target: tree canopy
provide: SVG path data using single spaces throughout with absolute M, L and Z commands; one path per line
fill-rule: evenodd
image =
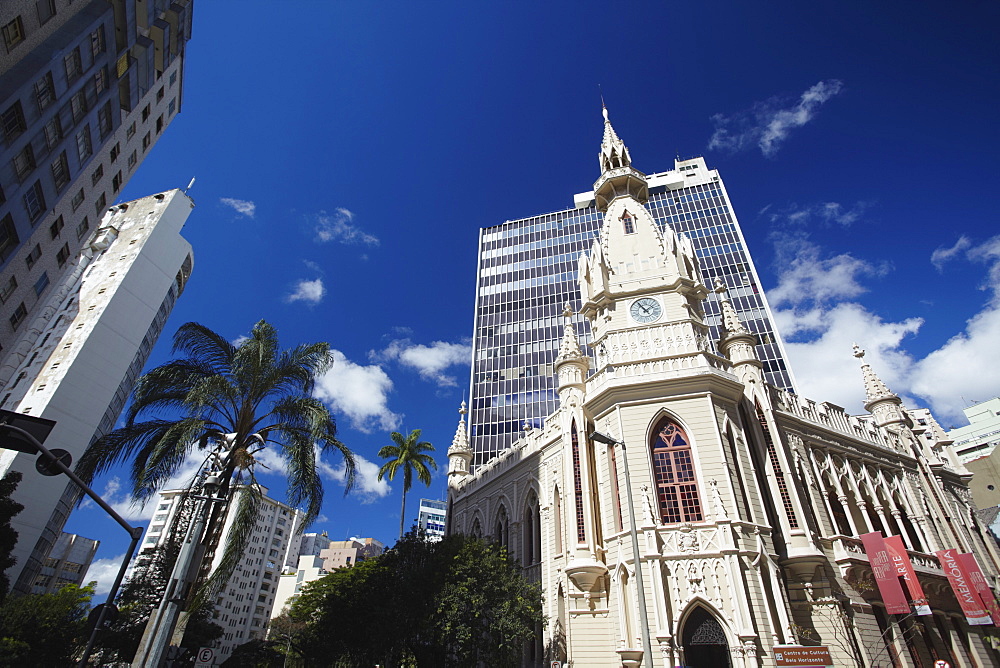
M 83 648 L 89 634 L 87 622 L 90 600 L 93 594 L 93 586 L 81 587 L 67 584 L 56 593 L 10 597 L 0 607 L 0 666 L 60 666 L 72 664 L 74 653 Z
M 290 618 L 305 625 L 293 644 L 305 660 L 324 660 L 326 665 L 409 665 L 438 667 L 486 665 L 498 668 L 519 665 L 524 643 L 532 637 L 543 620 L 540 588 L 526 579 L 505 548 L 472 537 L 450 536 L 433 543 L 414 531 L 409 533 L 388 552 L 351 568 L 339 570 L 303 587 L 301 595 L 292 603 Z
M 402 503 L 400 521 L 400 538 L 404 536 L 406 496 L 412 486 L 414 473 L 418 480 L 428 486 L 431 484 L 431 469 L 437 470 L 437 465 L 432 456 L 426 453 L 434 450 L 434 446 L 428 442 L 420 442 L 421 430 L 417 429 L 404 437 L 400 432 L 392 432 L 390 436 L 394 443 L 382 447 L 378 453 L 378 457 L 389 460 L 382 465 L 378 473 L 378 481 L 386 477 L 392 482 L 401 470 L 403 475 Z
M 9 471 L 0 481 L 0 603 L 4 600 L 9 589 L 10 583 L 6 570 L 15 564 L 15 560 L 11 555 L 17 543 L 18 533 L 12 527 L 10 523 L 11 519 L 23 510 L 23 506 L 11 498 L 22 477 L 21 473 L 16 471 Z

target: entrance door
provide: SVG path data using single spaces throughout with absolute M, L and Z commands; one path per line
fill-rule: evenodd
M 704 608 L 699 607 L 694 610 L 685 622 L 682 638 L 684 654 L 684 667 L 689 668 L 727 668 L 731 665 L 729 648 L 724 631 L 719 622 Z

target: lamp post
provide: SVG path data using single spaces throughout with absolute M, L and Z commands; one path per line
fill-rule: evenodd
M 17 414 L 9 411 L 2 411 L 0 430 L 7 437 L 0 441 L 0 446 L 7 447 L 30 454 L 41 453 L 35 468 L 44 475 L 66 474 L 75 484 L 130 534 L 131 541 L 114 582 L 110 590 L 105 604 L 98 606 L 99 611 L 82 657 L 78 665 L 82 668 L 86 666 L 97 636 L 108 616 L 109 611 L 114 610 L 113 604 L 130 561 L 143 532 L 142 527 L 133 527 L 73 472 L 67 465 L 71 459 L 68 453 L 62 450 L 51 451 L 41 443 L 55 424 L 54 421 Z M 35 436 L 41 434 L 41 440 Z
M 635 565 L 636 585 L 638 597 L 640 622 L 644 653 L 644 664 L 651 667 L 653 663 L 653 657 L 650 637 L 643 579 L 636 525 L 636 519 L 626 446 L 624 441 L 620 441 L 595 430 L 590 436 L 592 440 L 614 447 L 616 445 L 621 446 L 626 483 L 626 491 L 630 521 L 630 532 Z

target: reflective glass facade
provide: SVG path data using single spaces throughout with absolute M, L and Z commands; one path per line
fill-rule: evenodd
M 577 196 L 577 208 L 507 222 L 480 231 L 477 295 L 473 340 L 474 356 L 471 383 L 471 445 L 475 453 L 474 466 L 482 464 L 516 440 L 525 423 L 539 427 L 545 417 L 556 409 L 558 400 L 553 366 L 562 334 L 564 305 L 569 302 L 576 311 L 581 307 L 577 281 L 577 263 L 581 254 L 589 251 L 604 218 L 586 194 Z M 658 223 L 690 238 L 697 252 L 704 284 L 711 288 L 719 277 L 728 285 L 730 299 L 748 328 L 758 334 L 757 354 L 763 362 L 766 379 L 778 387 L 793 390 L 792 378 L 759 281 L 724 186 L 716 170 L 708 170 L 702 158 L 675 162 L 675 170 L 648 176 L 650 197 L 646 207 Z M 714 291 L 704 305 L 713 340 L 718 340 L 721 315 Z M 572 316 L 582 347 L 589 352 L 590 324 L 579 315 Z

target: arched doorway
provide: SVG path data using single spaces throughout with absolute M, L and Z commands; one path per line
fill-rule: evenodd
M 731 665 L 729 648 L 724 630 L 718 620 L 702 607 L 697 607 L 691 613 L 685 622 L 682 637 L 682 644 L 684 652 L 684 667 L 689 668 L 727 668 Z

